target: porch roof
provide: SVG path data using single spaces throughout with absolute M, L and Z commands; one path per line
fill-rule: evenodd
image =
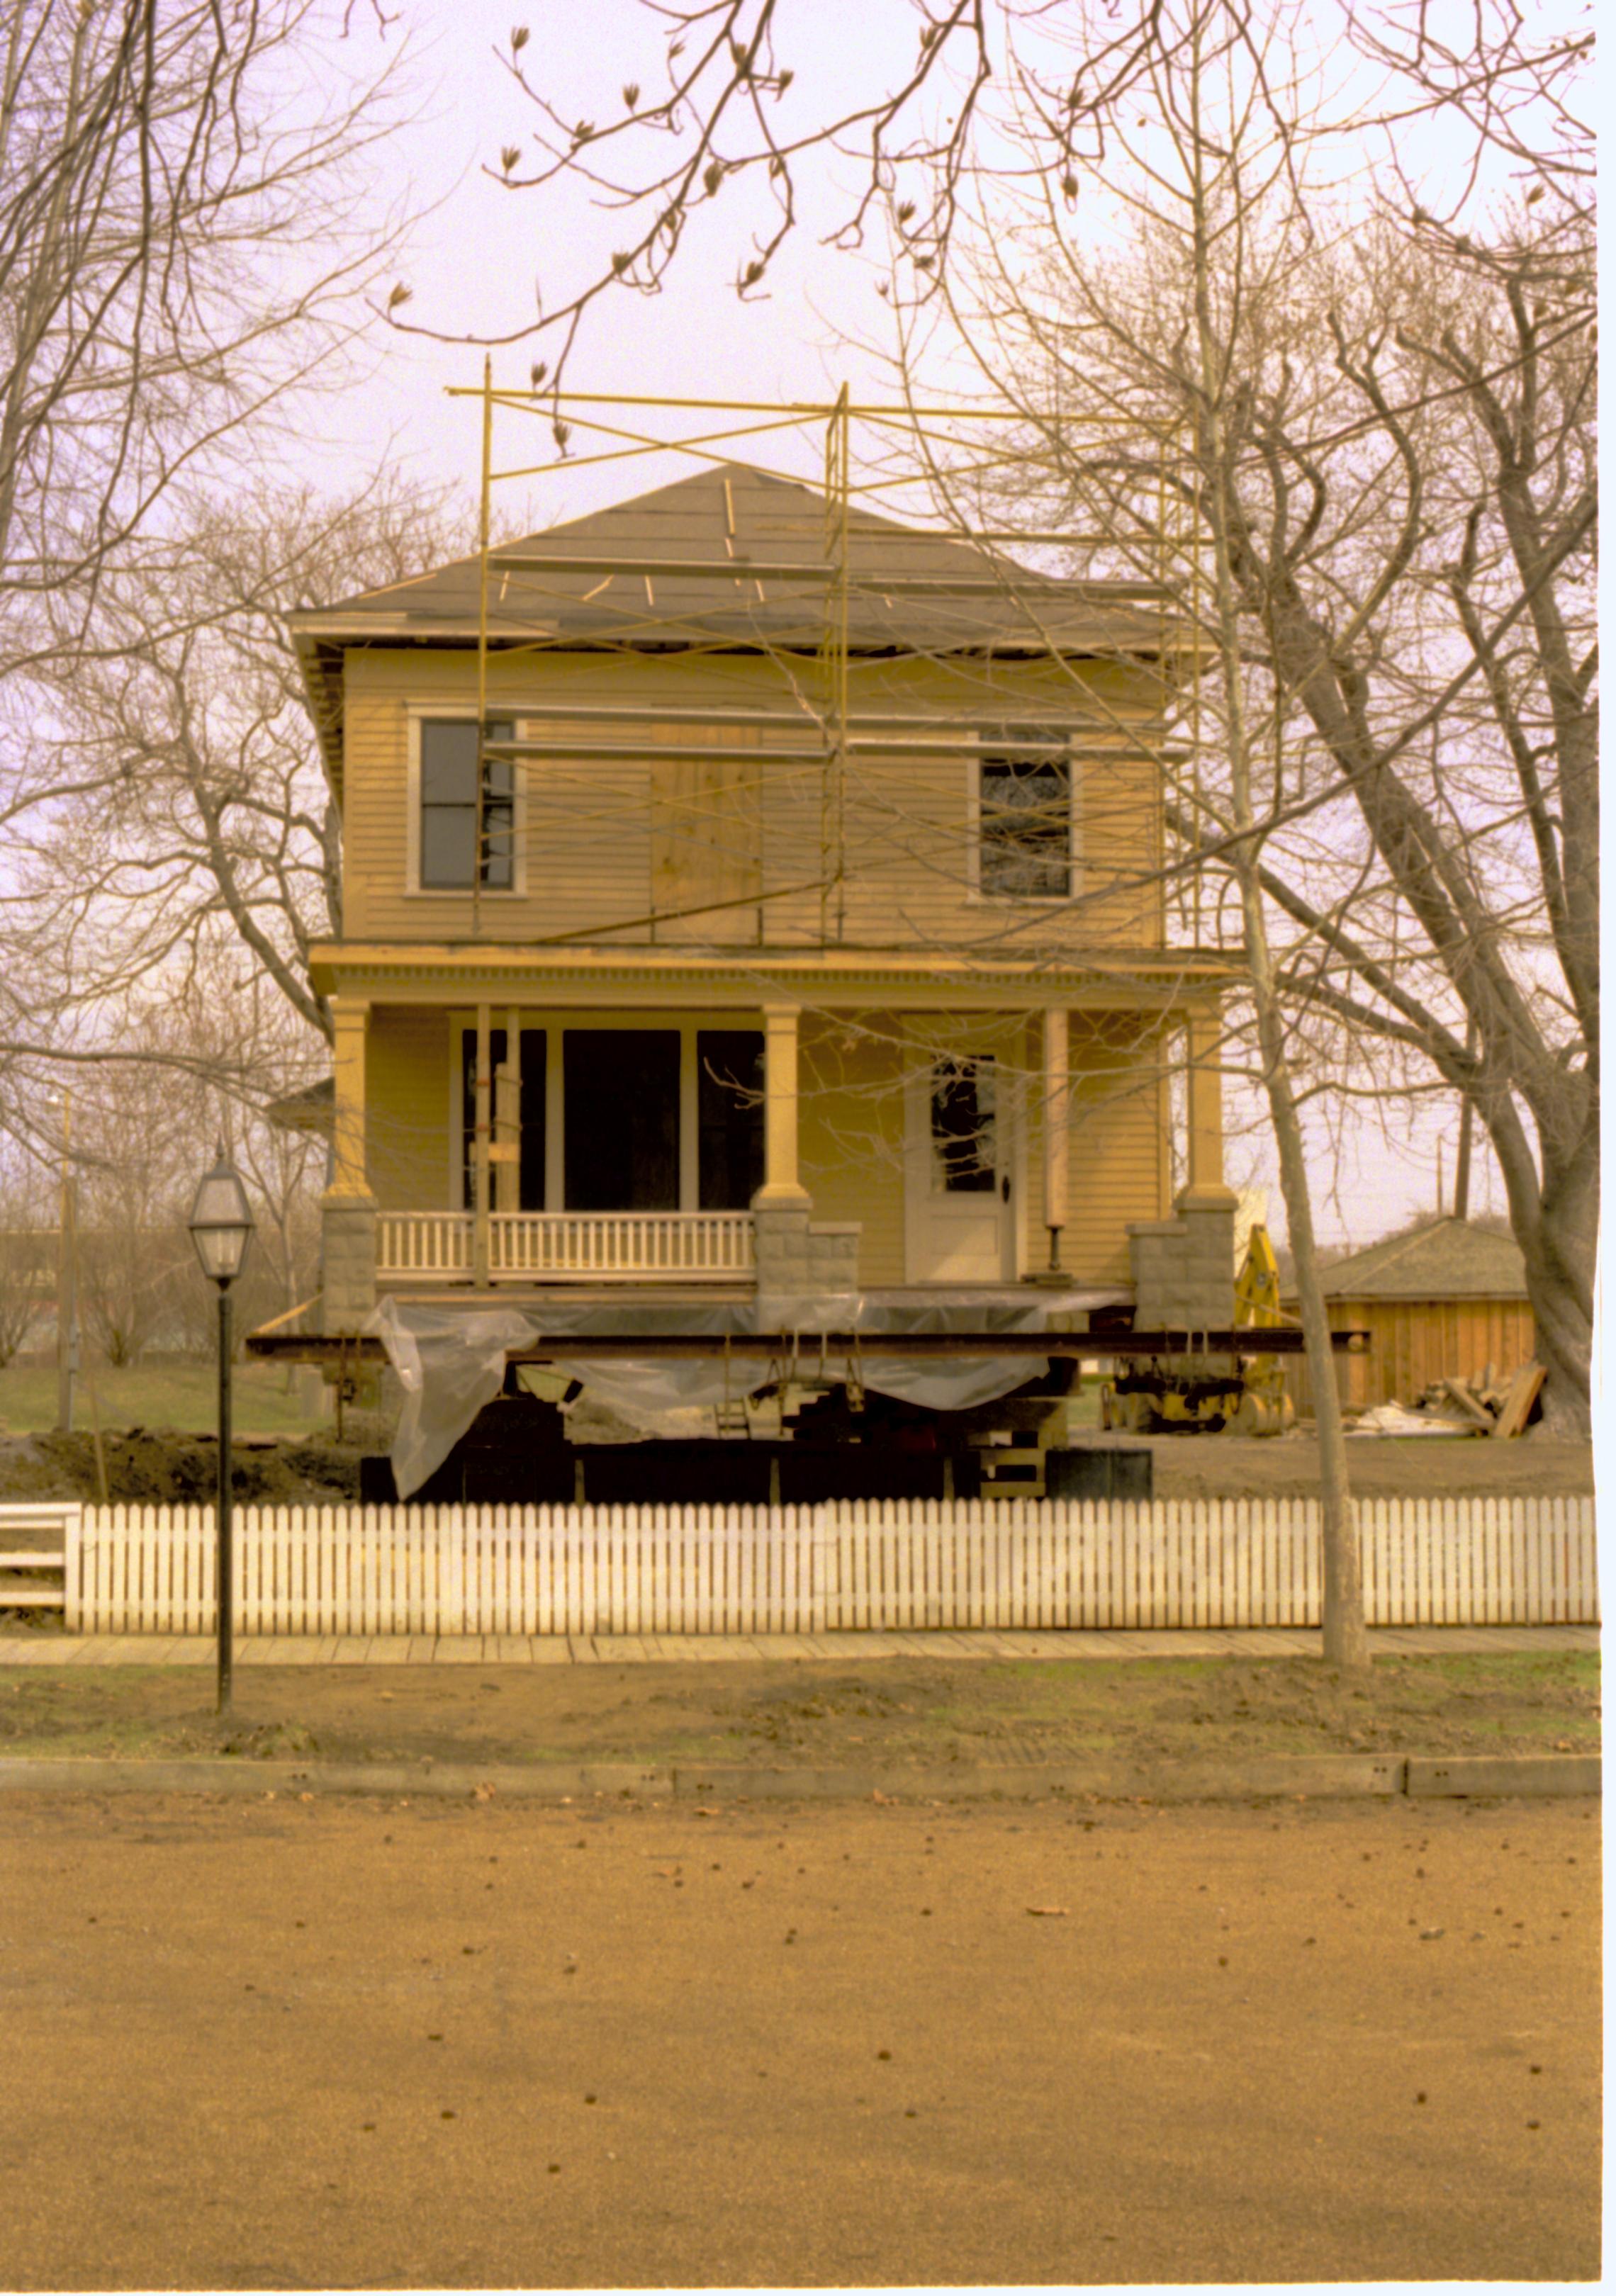
M 1245 968 L 1243 950 L 1099 947 L 971 960 L 920 951 L 835 947 L 710 950 L 627 945 L 322 942 L 310 949 L 310 977 L 322 994 L 349 994 L 381 1002 L 442 1004 L 534 999 L 608 1008 L 647 1001 L 753 1011 L 770 1000 L 843 1007 L 880 1002 L 943 1010 L 1045 1009 L 1052 1006 L 1121 1010 L 1161 1009 L 1210 997 L 1238 980 Z

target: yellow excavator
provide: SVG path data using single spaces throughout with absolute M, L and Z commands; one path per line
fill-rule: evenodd
M 1284 1359 L 1276 1353 L 1226 1359 L 1227 1368 L 1215 1371 L 1204 1364 L 1150 1362 L 1118 1373 L 1099 1390 L 1101 1426 L 1136 1433 L 1177 1430 L 1225 1431 L 1248 1436 L 1279 1435 L 1294 1423 L 1294 1406 L 1285 1387 Z M 1282 1309 L 1277 1260 L 1266 1227 L 1257 1224 L 1251 1231 L 1246 1255 L 1235 1283 L 1235 1328 L 1270 1329 L 1292 1324 Z

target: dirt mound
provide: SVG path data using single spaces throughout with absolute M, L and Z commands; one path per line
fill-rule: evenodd
M 212 1438 L 139 1427 L 107 1434 L 103 1440 L 109 1500 L 114 1504 L 209 1505 L 217 1488 L 217 1446 Z M 308 1441 L 232 1446 L 232 1485 L 238 1504 L 249 1505 L 336 1503 L 357 1497 L 359 1454 L 353 1448 Z M 89 1434 L 50 1432 L 0 1441 L 0 1499 L 96 1501 L 99 1492 L 94 1439 Z

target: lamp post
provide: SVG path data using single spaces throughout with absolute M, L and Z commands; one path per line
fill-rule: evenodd
M 200 1182 L 188 1227 L 204 1274 L 218 1289 L 218 1470 L 217 1513 L 217 1712 L 229 1712 L 232 1695 L 233 1562 L 231 1511 L 231 1286 L 240 1275 L 253 1233 L 253 1220 L 243 1185 L 219 1145 L 215 1165 Z

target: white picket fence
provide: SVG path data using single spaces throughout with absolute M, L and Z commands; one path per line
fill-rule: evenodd
M 811 1507 L 389 1508 L 243 1509 L 236 1514 L 236 1624 L 247 1634 L 461 1635 L 797 1633 L 846 1629 L 1309 1627 L 1319 1623 L 1319 1518 L 1316 1502 L 1197 1500 L 1152 1503 L 838 1504 Z M 1367 1615 L 1372 1625 L 1581 1624 L 1597 1620 L 1594 1501 L 1590 1497 L 1360 1501 Z M 78 1632 L 212 1632 L 216 1537 L 211 1509 L 127 1506 L 76 1512 L 66 1529 L 67 1625 Z

